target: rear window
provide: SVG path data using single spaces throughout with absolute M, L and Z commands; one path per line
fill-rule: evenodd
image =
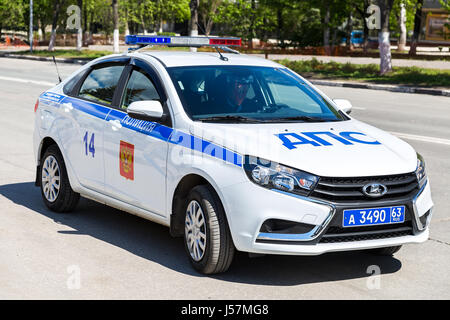
M 80 72 L 69 80 L 64 86 L 63 89 L 64 94 L 69 95 L 73 94 L 73 91 L 75 87 L 78 82 L 83 76 L 87 71 L 88 70 L 83 70 L 85 71 Z

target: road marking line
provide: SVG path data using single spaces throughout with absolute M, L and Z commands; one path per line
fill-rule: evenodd
M 17 78 L 10 77 L 0 76 L 0 80 L 11 81 L 19 82 L 24 83 L 28 83 L 40 85 L 44 86 L 48 86 L 52 87 L 55 86 L 55 83 L 50 82 L 33 80 Z
M 450 140 L 446 139 L 439 138 L 433 137 L 423 136 L 408 134 L 403 133 L 391 132 L 394 135 L 400 138 L 402 138 L 419 141 L 434 143 L 448 145 L 450 145 Z

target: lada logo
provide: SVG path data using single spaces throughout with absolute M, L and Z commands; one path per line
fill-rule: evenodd
M 380 197 L 387 193 L 387 188 L 385 185 L 377 183 L 372 183 L 365 185 L 363 188 L 363 192 L 366 196 L 373 197 Z

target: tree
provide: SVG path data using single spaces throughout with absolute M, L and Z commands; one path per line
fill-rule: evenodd
M 234 1 L 230 0 L 224 0 L 217 10 L 217 13 L 214 19 L 214 23 L 220 24 L 220 29 L 219 33 L 223 35 L 231 35 L 247 39 L 252 38 L 259 33 L 260 37 L 264 38 L 265 31 L 269 30 L 273 31 L 275 24 L 274 13 L 269 19 L 267 14 L 268 6 L 264 0 L 260 1 L 257 6 L 255 2 L 252 7 L 252 0 L 238 0 Z
M 326 0 L 324 1 L 323 28 L 324 26 L 323 36 L 323 44 L 325 51 L 325 55 L 331 55 L 331 50 L 329 40 L 330 42 L 330 10 L 331 12 L 330 5 L 330 1 Z
M 40 29 L 40 33 L 41 33 L 43 38 L 39 40 L 46 40 L 46 35 L 45 31 L 46 27 L 52 23 L 53 8 L 52 1 L 50 0 L 34 0 L 34 10 L 33 14 L 35 18 L 38 23 Z
M 1 37 L 1 32 L 3 27 L 25 27 L 25 22 L 23 18 L 22 12 L 24 11 L 24 4 L 22 1 L 0 0 L 0 39 Z
M 289 7 L 288 7 L 283 11 L 285 28 L 283 28 L 282 35 L 290 42 L 289 46 L 295 47 L 316 46 L 322 46 L 323 38 L 322 34 L 323 30 L 321 18 L 321 12 L 319 8 L 315 8 L 308 2 L 301 2 L 294 3 Z
M 392 71 L 392 61 L 390 43 L 390 38 L 389 19 L 394 0 L 378 0 L 377 3 L 380 8 L 381 14 L 381 29 L 379 32 L 378 37 L 380 56 L 380 74 L 383 75 Z
M 350 10 L 353 10 L 353 7 L 348 4 L 347 1 L 341 0 L 319 0 L 318 3 L 321 8 L 323 29 L 323 44 L 326 55 L 330 55 L 334 50 L 336 44 L 339 31 L 339 27 L 342 26 L 345 21 L 349 15 Z
M 417 0 L 415 13 L 414 22 L 414 26 L 413 35 L 410 44 L 410 48 L 409 55 L 416 55 L 417 46 L 419 38 L 422 19 L 422 12 L 423 0 Z
M 154 13 L 154 20 L 156 23 L 155 30 L 162 33 L 162 26 L 164 21 L 180 22 L 189 19 L 190 15 L 189 4 L 189 0 L 157 0 L 156 3 Z
M 370 4 L 369 0 L 359 0 L 355 5 L 356 12 L 358 13 L 363 23 L 363 49 L 364 53 L 367 53 L 369 41 L 368 36 L 369 38 L 369 28 L 368 28 L 366 20 L 367 16 L 367 10 Z
M 390 17 L 390 23 L 391 37 L 398 37 L 398 51 L 404 51 L 406 46 L 407 34 L 409 30 L 413 30 L 413 25 L 415 8 L 416 0 L 402 0 L 398 1 L 394 1 L 393 6 Z
M 450 14 L 450 1 L 448 0 L 439 0 L 440 3 L 443 8 Z M 448 39 L 449 35 L 448 31 L 450 30 L 450 23 L 446 22 L 444 26 L 448 29 L 447 30 L 446 32 L 444 28 L 444 38 L 447 39 Z
M 200 19 L 202 22 L 203 27 L 207 36 L 209 36 L 211 32 L 214 21 L 216 18 L 217 11 L 223 2 L 223 0 L 212 0 L 208 1 L 204 1 L 200 2 L 199 7 L 199 13 Z
M 351 37 L 353 29 L 353 9 L 350 9 L 347 21 L 346 32 L 346 44 L 347 50 L 353 51 L 351 50 L 355 49 L 353 48 L 353 44 L 351 40 Z
M 113 34 L 113 52 L 118 54 L 119 50 L 119 13 L 118 0 L 112 0 L 113 18 L 113 23 L 114 27 Z
M 401 5 L 399 18 L 398 19 L 400 27 L 400 36 L 398 42 L 398 51 L 405 51 L 407 33 L 406 24 L 406 10 L 405 5 L 402 1 Z
M 200 0 L 190 0 L 189 4 L 190 12 L 189 31 L 189 35 L 192 36 L 197 36 L 198 34 L 198 25 L 197 27 L 198 19 L 198 12 L 199 4 Z
M 54 51 L 55 44 L 56 40 L 56 30 L 58 25 L 58 21 L 61 10 L 64 5 L 66 0 L 53 0 L 53 9 L 52 28 L 51 35 L 49 44 L 48 51 Z
M 78 6 L 80 9 L 80 18 L 79 16 L 80 21 L 80 25 L 77 31 L 77 50 L 80 51 L 81 51 L 82 47 L 82 41 L 83 33 L 81 21 L 82 21 L 82 16 L 83 0 L 77 0 Z
M 132 1 L 126 0 L 122 0 L 120 8 L 126 10 L 128 18 L 127 23 L 130 27 L 131 33 L 139 33 L 139 31 L 145 34 L 149 29 L 153 29 L 154 21 L 154 14 L 156 7 L 155 2 L 143 0 L 136 0 Z

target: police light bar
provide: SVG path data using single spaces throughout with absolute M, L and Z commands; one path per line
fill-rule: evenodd
M 162 45 L 184 47 L 190 47 L 213 46 L 241 46 L 241 38 L 229 37 L 202 37 L 172 36 L 160 36 L 130 35 L 125 36 L 125 43 L 129 45 Z

